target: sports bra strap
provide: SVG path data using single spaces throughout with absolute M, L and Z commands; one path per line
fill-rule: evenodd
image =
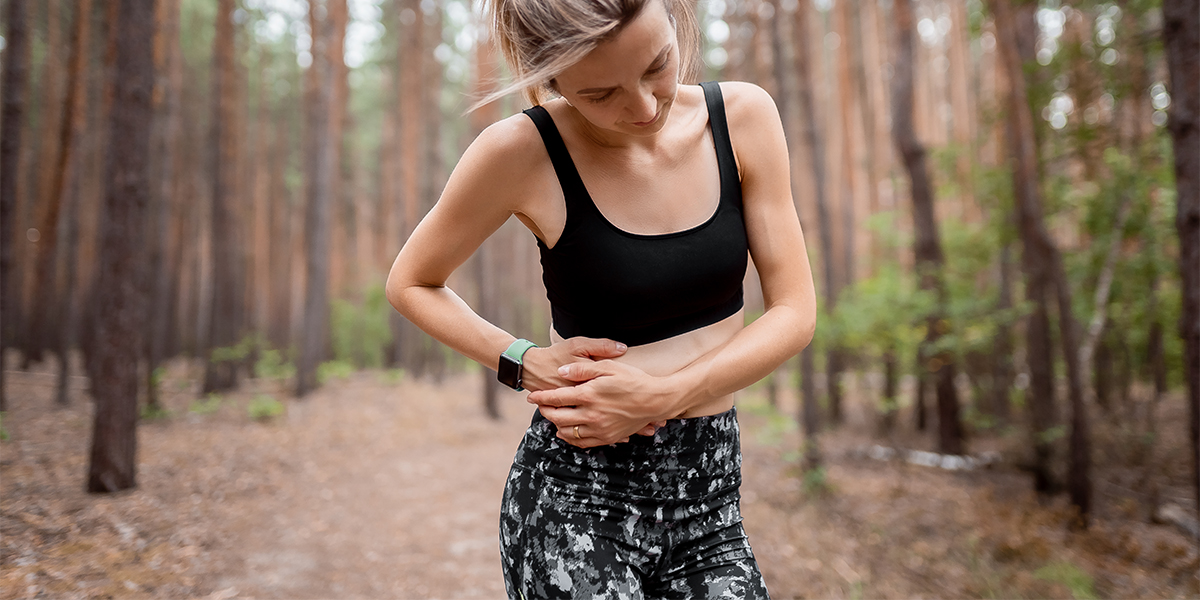
M 548 112 L 543 106 L 537 105 L 523 111 L 536 125 L 554 167 L 565 197 L 568 207 L 568 219 L 575 211 L 573 205 L 582 199 L 586 200 L 589 196 L 575 165 L 556 126 Z
M 714 81 L 700 83 L 705 95 L 705 99 L 709 115 L 711 133 L 713 137 L 722 182 L 721 199 L 740 197 L 740 180 L 730 138 L 723 99 L 719 84 Z

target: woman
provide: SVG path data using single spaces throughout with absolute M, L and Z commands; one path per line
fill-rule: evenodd
M 801 230 L 790 192 L 788 158 L 778 111 L 762 89 L 743 83 L 680 85 L 696 65 L 695 21 L 687 0 L 494 0 L 489 8 L 495 34 L 517 81 L 535 107 L 489 126 L 464 153 L 436 206 L 417 227 L 393 264 L 386 290 L 397 310 L 435 338 L 493 370 L 514 389 L 526 389 L 538 410 L 514 458 L 501 509 L 501 552 L 507 590 L 511 598 L 766 598 L 766 589 L 742 529 L 738 506 L 741 460 L 732 393 L 767 375 L 810 342 L 815 327 L 815 297 Z M 539 348 L 483 320 L 444 285 L 448 278 L 492 233 L 514 214 L 537 237 L 553 320 L 550 347 Z M 750 325 L 744 325 L 741 287 L 749 254 L 759 272 L 766 311 Z

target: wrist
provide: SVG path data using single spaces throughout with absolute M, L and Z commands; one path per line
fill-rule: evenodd
M 658 400 L 657 405 L 660 418 L 657 420 L 667 420 L 676 418 L 683 414 L 696 403 L 697 394 L 695 393 L 696 383 L 695 377 L 688 373 L 686 369 L 672 374 L 656 378 L 658 390 L 656 396 Z

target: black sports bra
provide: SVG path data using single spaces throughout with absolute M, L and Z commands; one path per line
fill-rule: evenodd
M 748 260 L 748 245 L 742 210 L 741 187 L 730 141 L 720 88 L 715 82 L 702 83 L 719 168 L 720 197 L 717 209 L 705 223 L 680 232 L 651 235 L 630 233 L 616 227 L 601 214 L 589 195 L 549 113 L 539 105 L 524 111 L 536 124 L 551 159 L 565 197 L 567 216 L 564 229 L 553 249 L 538 240 L 545 287 L 550 302 L 554 329 L 563 339 L 578 336 L 612 339 L 633 346 L 652 343 L 712 324 L 736 313 L 743 305 L 743 282 Z

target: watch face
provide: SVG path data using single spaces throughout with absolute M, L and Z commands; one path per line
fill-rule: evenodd
M 510 357 L 502 354 L 500 357 L 497 375 L 498 380 L 502 383 L 516 390 L 521 390 L 521 385 L 522 365 Z

